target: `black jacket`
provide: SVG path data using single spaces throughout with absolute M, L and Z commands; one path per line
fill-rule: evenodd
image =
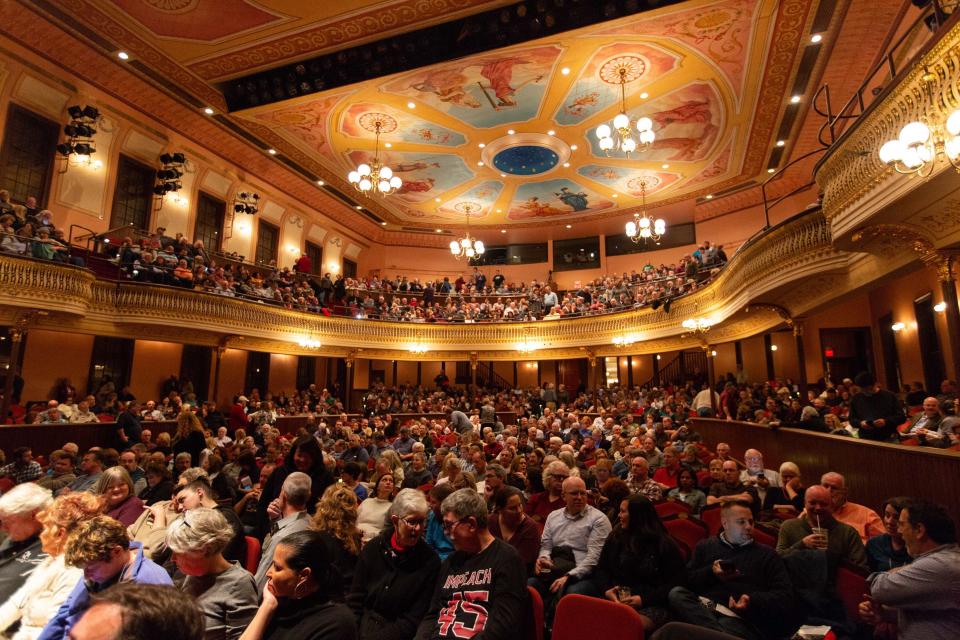
M 904 422 L 905 418 L 901 404 L 897 396 L 888 391 L 882 389 L 870 394 L 862 392 L 852 396 L 849 415 L 849 421 L 852 426 L 859 429 L 859 438 L 873 440 L 887 440 L 892 436 L 897 426 Z M 872 423 L 879 419 L 883 419 L 885 424 L 881 426 L 876 426 Z M 865 421 L 867 425 L 861 425 Z
M 408 640 L 413 637 L 429 606 L 432 594 L 431 589 L 435 582 L 440 568 L 439 556 L 421 539 L 415 547 L 403 553 L 396 553 L 391 546 L 393 527 L 388 527 L 363 548 L 355 569 L 353 583 L 346 601 L 357 619 L 360 640 Z

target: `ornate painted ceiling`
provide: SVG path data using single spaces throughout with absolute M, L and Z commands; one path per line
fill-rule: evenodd
M 332 179 L 342 181 L 351 168 L 373 159 L 375 122 L 382 123 L 381 160 L 405 181 L 398 194 L 374 199 L 372 208 L 393 224 L 426 227 L 462 223 L 467 212 L 478 225 L 526 225 L 621 216 L 640 207 L 642 182 L 650 205 L 673 203 L 708 194 L 765 174 L 777 124 L 789 102 L 789 86 L 804 46 L 817 0 L 696 0 L 538 41 L 236 113 L 254 131 L 269 130 L 302 157 L 320 164 Z M 600 151 L 594 130 L 620 111 L 619 68 L 627 71 L 626 100 L 630 118 L 651 117 L 657 140 L 647 152 L 629 154 Z

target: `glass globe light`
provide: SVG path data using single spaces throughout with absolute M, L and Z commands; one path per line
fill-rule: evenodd
M 653 131 L 648 129 L 644 131 L 640 132 L 639 136 L 641 144 L 652 144 L 655 139 L 655 135 Z
M 960 155 L 960 137 L 953 137 L 945 143 L 945 152 L 949 158 L 956 160 Z
M 927 126 L 923 122 L 915 121 L 909 123 L 902 128 L 899 135 L 900 142 L 907 146 L 918 146 L 926 142 L 930 136 L 930 132 Z
M 474 247 L 477 254 L 483 254 L 485 251 L 485 246 L 483 242 L 479 240 L 478 239 L 475 243 Z
M 475 254 L 473 247 L 467 247 L 465 251 L 465 255 L 469 258 L 473 258 Z
M 372 187 L 372 182 L 367 178 L 362 178 L 359 183 L 359 187 L 361 191 L 369 191 Z
M 654 229 L 655 233 L 659 235 L 663 235 L 666 229 L 665 221 L 661 219 L 657 219 L 654 223 Z
M 381 180 L 378 184 L 378 188 L 380 192 L 385 193 L 389 191 L 391 187 L 389 182 L 386 180 Z
M 638 121 L 636 126 L 638 131 L 641 132 L 649 130 L 652 130 L 652 120 L 647 117 L 641 117 Z
M 364 163 L 357 166 L 357 171 L 360 176 L 369 176 L 371 172 L 370 166 Z
M 608 151 L 612 149 L 614 144 L 612 138 L 607 137 L 600 140 L 599 145 L 600 149 L 604 151 Z
M 646 229 L 650 227 L 650 219 L 647 217 L 642 217 L 639 221 L 639 225 L 641 229 Z
M 461 247 L 466 248 L 471 245 L 470 244 L 470 240 L 468 238 L 464 237 L 465 238 L 460 239 L 459 243 Z
M 396 189 L 402 187 L 402 180 L 399 176 L 394 176 L 390 178 L 389 182 L 391 186 Z
M 450 242 L 449 246 L 450 250 L 453 255 L 459 255 L 461 251 L 460 246 L 458 242 L 454 240 Z
M 391 168 L 387 166 L 383 166 L 380 170 L 379 174 L 382 179 L 388 180 L 392 177 L 393 173 Z
M 351 171 L 348 175 L 348 181 L 351 183 L 355 184 L 360 181 L 360 176 L 358 172 L 356 171 Z
M 951 113 L 946 122 L 946 129 L 950 134 L 955 136 L 960 135 L 960 108 Z
M 636 141 L 631 138 L 625 138 L 622 142 L 621 146 L 622 150 L 626 153 L 630 153 L 635 151 L 637 146 Z
M 595 132 L 598 139 L 602 140 L 611 136 L 611 130 L 608 124 L 602 124 L 597 127 L 596 132 Z
M 923 162 L 917 147 L 906 147 L 900 160 L 903 165 L 910 169 L 914 169 L 921 166 Z
M 637 226 L 635 221 L 631 220 L 626 223 L 625 227 L 626 235 L 632 237 L 636 236 L 637 232 Z
M 899 139 L 893 139 L 882 145 L 879 152 L 879 156 L 882 162 L 889 164 L 895 163 L 903 157 L 905 150 L 904 146 Z
M 645 228 L 640 229 L 640 236 L 645 239 L 651 237 L 651 232 L 649 228 L 649 227 Z
M 613 124 L 616 129 L 625 129 L 629 127 L 629 118 L 625 113 L 620 113 L 613 119 Z

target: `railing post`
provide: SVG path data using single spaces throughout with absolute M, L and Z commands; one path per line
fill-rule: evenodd
M 808 393 L 808 387 L 806 371 L 805 350 L 803 337 L 804 329 L 804 324 L 802 320 L 794 319 L 792 324 L 792 328 L 795 341 L 798 367 L 798 389 L 801 403 L 804 404 L 808 401 L 807 397 Z

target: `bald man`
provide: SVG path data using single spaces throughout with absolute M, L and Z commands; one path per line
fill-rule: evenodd
M 847 501 L 847 489 L 844 476 L 836 472 L 828 472 L 821 477 L 821 485 L 830 491 L 833 508 L 833 516 L 839 521 L 849 525 L 857 531 L 864 545 L 872 537 L 887 532 L 878 514 L 868 507 Z
M 740 481 L 749 485 L 756 484 L 756 477 L 763 474 L 769 482 L 770 486 L 779 487 L 783 485 L 778 471 L 764 468 L 764 462 L 762 453 L 758 450 L 754 449 L 748 449 L 744 455 L 745 469 L 741 472 Z
M 798 552 L 810 550 L 826 552 L 830 584 L 834 583 L 837 566 L 842 562 L 847 562 L 867 569 L 865 549 L 858 533 L 854 528 L 839 521 L 834 517 L 831 491 L 825 487 L 815 485 L 807 489 L 804 500 L 805 510 L 800 517 L 784 522 L 780 529 L 777 547 L 777 552 L 784 558 Z
M 587 503 L 587 490 L 584 481 L 578 477 L 569 477 L 562 482 L 562 493 L 565 507 L 550 513 L 546 520 L 541 538 L 541 548 L 535 567 L 535 575 L 528 583 L 540 592 L 545 602 L 568 593 L 575 593 L 597 597 L 603 597 L 602 591 L 589 577 L 598 562 L 602 548 L 611 531 L 610 522 L 602 512 Z M 574 560 L 572 564 L 553 554 L 555 548 L 567 546 L 573 551 Z

